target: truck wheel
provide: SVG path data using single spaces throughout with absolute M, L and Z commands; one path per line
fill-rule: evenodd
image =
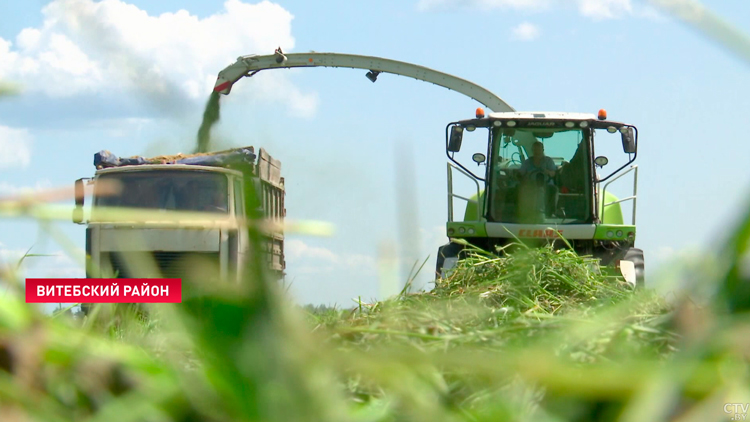
M 454 259 L 460 259 L 459 255 L 463 249 L 463 245 L 451 242 L 451 243 L 441 246 L 438 251 L 437 257 L 435 279 L 441 278 L 443 269 L 446 263 L 446 259 L 450 260 Z M 449 260 L 449 268 L 450 268 L 456 265 L 454 263 L 452 266 Z
M 644 254 L 643 250 L 636 248 L 631 248 L 626 251 L 625 256 L 621 259 L 633 262 L 634 264 L 636 275 L 636 288 L 645 288 L 645 265 Z

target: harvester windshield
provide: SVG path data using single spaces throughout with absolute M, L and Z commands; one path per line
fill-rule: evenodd
M 587 146 L 589 134 L 586 129 L 570 128 L 541 129 L 531 128 L 496 128 L 492 130 L 491 165 L 489 177 L 490 195 L 488 203 L 490 221 L 509 223 L 537 223 L 554 221 L 559 224 L 569 224 L 585 222 L 590 216 L 589 190 L 590 156 Z
M 228 213 L 228 183 L 226 175 L 208 171 L 140 170 L 136 171 L 115 172 L 101 175 L 100 180 L 120 182 L 122 188 L 120 194 L 115 196 L 96 196 L 95 201 L 95 206 L 120 207 L 165 210 L 198 211 L 220 213 Z
M 620 172 L 636 158 L 637 132 L 633 126 L 597 118 L 592 115 L 565 113 L 498 113 L 491 116 L 451 123 L 446 127 L 446 150 L 449 160 L 448 167 L 449 221 L 454 221 L 454 209 L 459 209 L 461 201 L 466 201 L 463 221 L 485 221 L 489 223 L 547 225 L 591 225 L 598 221 L 623 225 L 620 202 L 635 200 L 635 194 L 620 200 L 613 196 L 608 185 L 630 171 Z M 468 155 L 478 167 L 466 166 Z

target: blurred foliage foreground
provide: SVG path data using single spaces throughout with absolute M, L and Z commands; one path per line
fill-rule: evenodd
M 742 415 L 727 412 L 727 403 L 750 403 L 750 321 L 742 265 L 750 229 L 746 222 L 728 243 L 720 259 L 687 275 L 717 288 L 710 303 L 697 304 L 686 296 L 669 302 L 652 291 L 633 291 L 621 280 L 600 275 L 596 261 L 565 250 L 525 249 L 496 255 L 476 250 L 429 293 L 406 294 L 374 304 L 360 303 L 352 309 L 303 310 L 292 305 L 276 285 L 265 282 L 260 270 L 243 286 L 184 282 L 183 304 L 154 306 L 145 313 L 128 305 L 99 305 L 88 318 L 74 319 L 61 312 L 51 317 L 24 303 L 20 289 L 0 297 L 0 421 L 372 421 L 619 420 L 623 421 L 674 420 L 696 421 L 725 420 Z

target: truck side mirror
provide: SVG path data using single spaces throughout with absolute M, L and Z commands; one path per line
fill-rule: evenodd
M 78 207 L 73 210 L 72 217 L 72 221 L 76 224 L 81 224 L 83 221 L 83 209 Z
M 630 154 L 636 152 L 635 131 L 632 127 L 627 127 L 623 132 L 621 129 L 622 143 L 624 152 Z
M 461 145 L 462 144 L 463 128 L 459 126 L 452 126 L 448 146 L 447 148 L 449 152 L 456 152 L 460 151 Z
M 73 211 L 72 219 L 74 223 L 79 224 L 83 222 L 84 191 L 83 180 L 79 179 L 74 182 L 75 209 Z
M 76 207 L 83 207 L 84 203 L 84 189 L 83 180 L 81 179 L 77 179 L 79 180 L 76 180 L 74 185 L 75 197 L 75 201 Z

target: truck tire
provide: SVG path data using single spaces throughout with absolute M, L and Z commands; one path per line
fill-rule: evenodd
M 444 265 L 447 258 L 460 258 L 459 254 L 460 255 L 464 247 L 458 243 L 451 243 L 441 246 L 438 250 L 436 265 L 435 280 L 441 278 Z
M 645 265 L 644 254 L 643 250 L 636 248 L 629 248 L 626 252 L 622 260 L 630 261 L 634 263 L 636 275 L 636 288 L 638 289 L 645 288 Z

